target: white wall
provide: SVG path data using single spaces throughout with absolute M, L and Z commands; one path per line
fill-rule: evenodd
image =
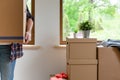
M 17 60 L 17 62 L 15 70 L 15 80 L 49 80 L 49 75 L 53 73 L 65 72 L 66 70 L 66 52 L 65 48 L 54 48 L 55 45 L 59 45 L 59 0 L 35 0 L 35 36 L 36 42 L 35 40 L 36 45 L 38 45 L 42 48 L 35 50 L 24 50 L 24 54 L 25 53 L 23 57 Z

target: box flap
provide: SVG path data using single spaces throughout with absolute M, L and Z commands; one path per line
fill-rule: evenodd
M 97 40 L 96 38 L 67 38 L 66 41 L 69 42 L 95 42 L 96 44 Z
M 68 60 L 67 64 L 92 64 L 90 65 L 94 64 L 92 65 L 97 64 L 98 64 L 98 61 L 95 59 L 73 59 L 75 60 L 71 59 L 73 60 Z

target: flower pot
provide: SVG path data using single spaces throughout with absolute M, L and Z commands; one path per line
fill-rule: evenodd
M 90 30 L 84 30 L 86 31 L 82 31 L 83 37 L 84 38 L 89 38 L 90 32 Z
M 73 37 L 76 38 L 77 38 L 77 33 L 73 33 Z

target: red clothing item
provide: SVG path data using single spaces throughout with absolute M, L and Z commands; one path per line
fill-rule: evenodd
M 61 74 L 55 74 L 52 78 L 51 76 L 50 80 L 67 80 L 68 76 L 68 75 L 64 73 L 59 73 Z
M 65 79 L 55 77 L 51 77 L 50 80 L 63 80 Z

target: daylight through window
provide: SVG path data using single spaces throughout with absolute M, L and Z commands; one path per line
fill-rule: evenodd
M 66 37 L 73 37 L 73 33 L 75 29 L 78 29 L 79 31 L 78 24 L 81 22 L 87 20 L 91 20 L 94 24 L 94 28 L 91 32 L 90 34 L 90 38 L 97 38 L 98 40 L 115 39 L 120 39 L 120 33 L 119 29 L 120 23 L 120 0 L 60 0 L 60 17 L 61 15 L 60 22 L 61 20 L 60 25 L 61 28 L 60 33 L 60 43 L 64 43 L 65 40 L 66 42 Z M 77 34 L 80 39 L 82 37 L 81 32 L 80 30 Z

